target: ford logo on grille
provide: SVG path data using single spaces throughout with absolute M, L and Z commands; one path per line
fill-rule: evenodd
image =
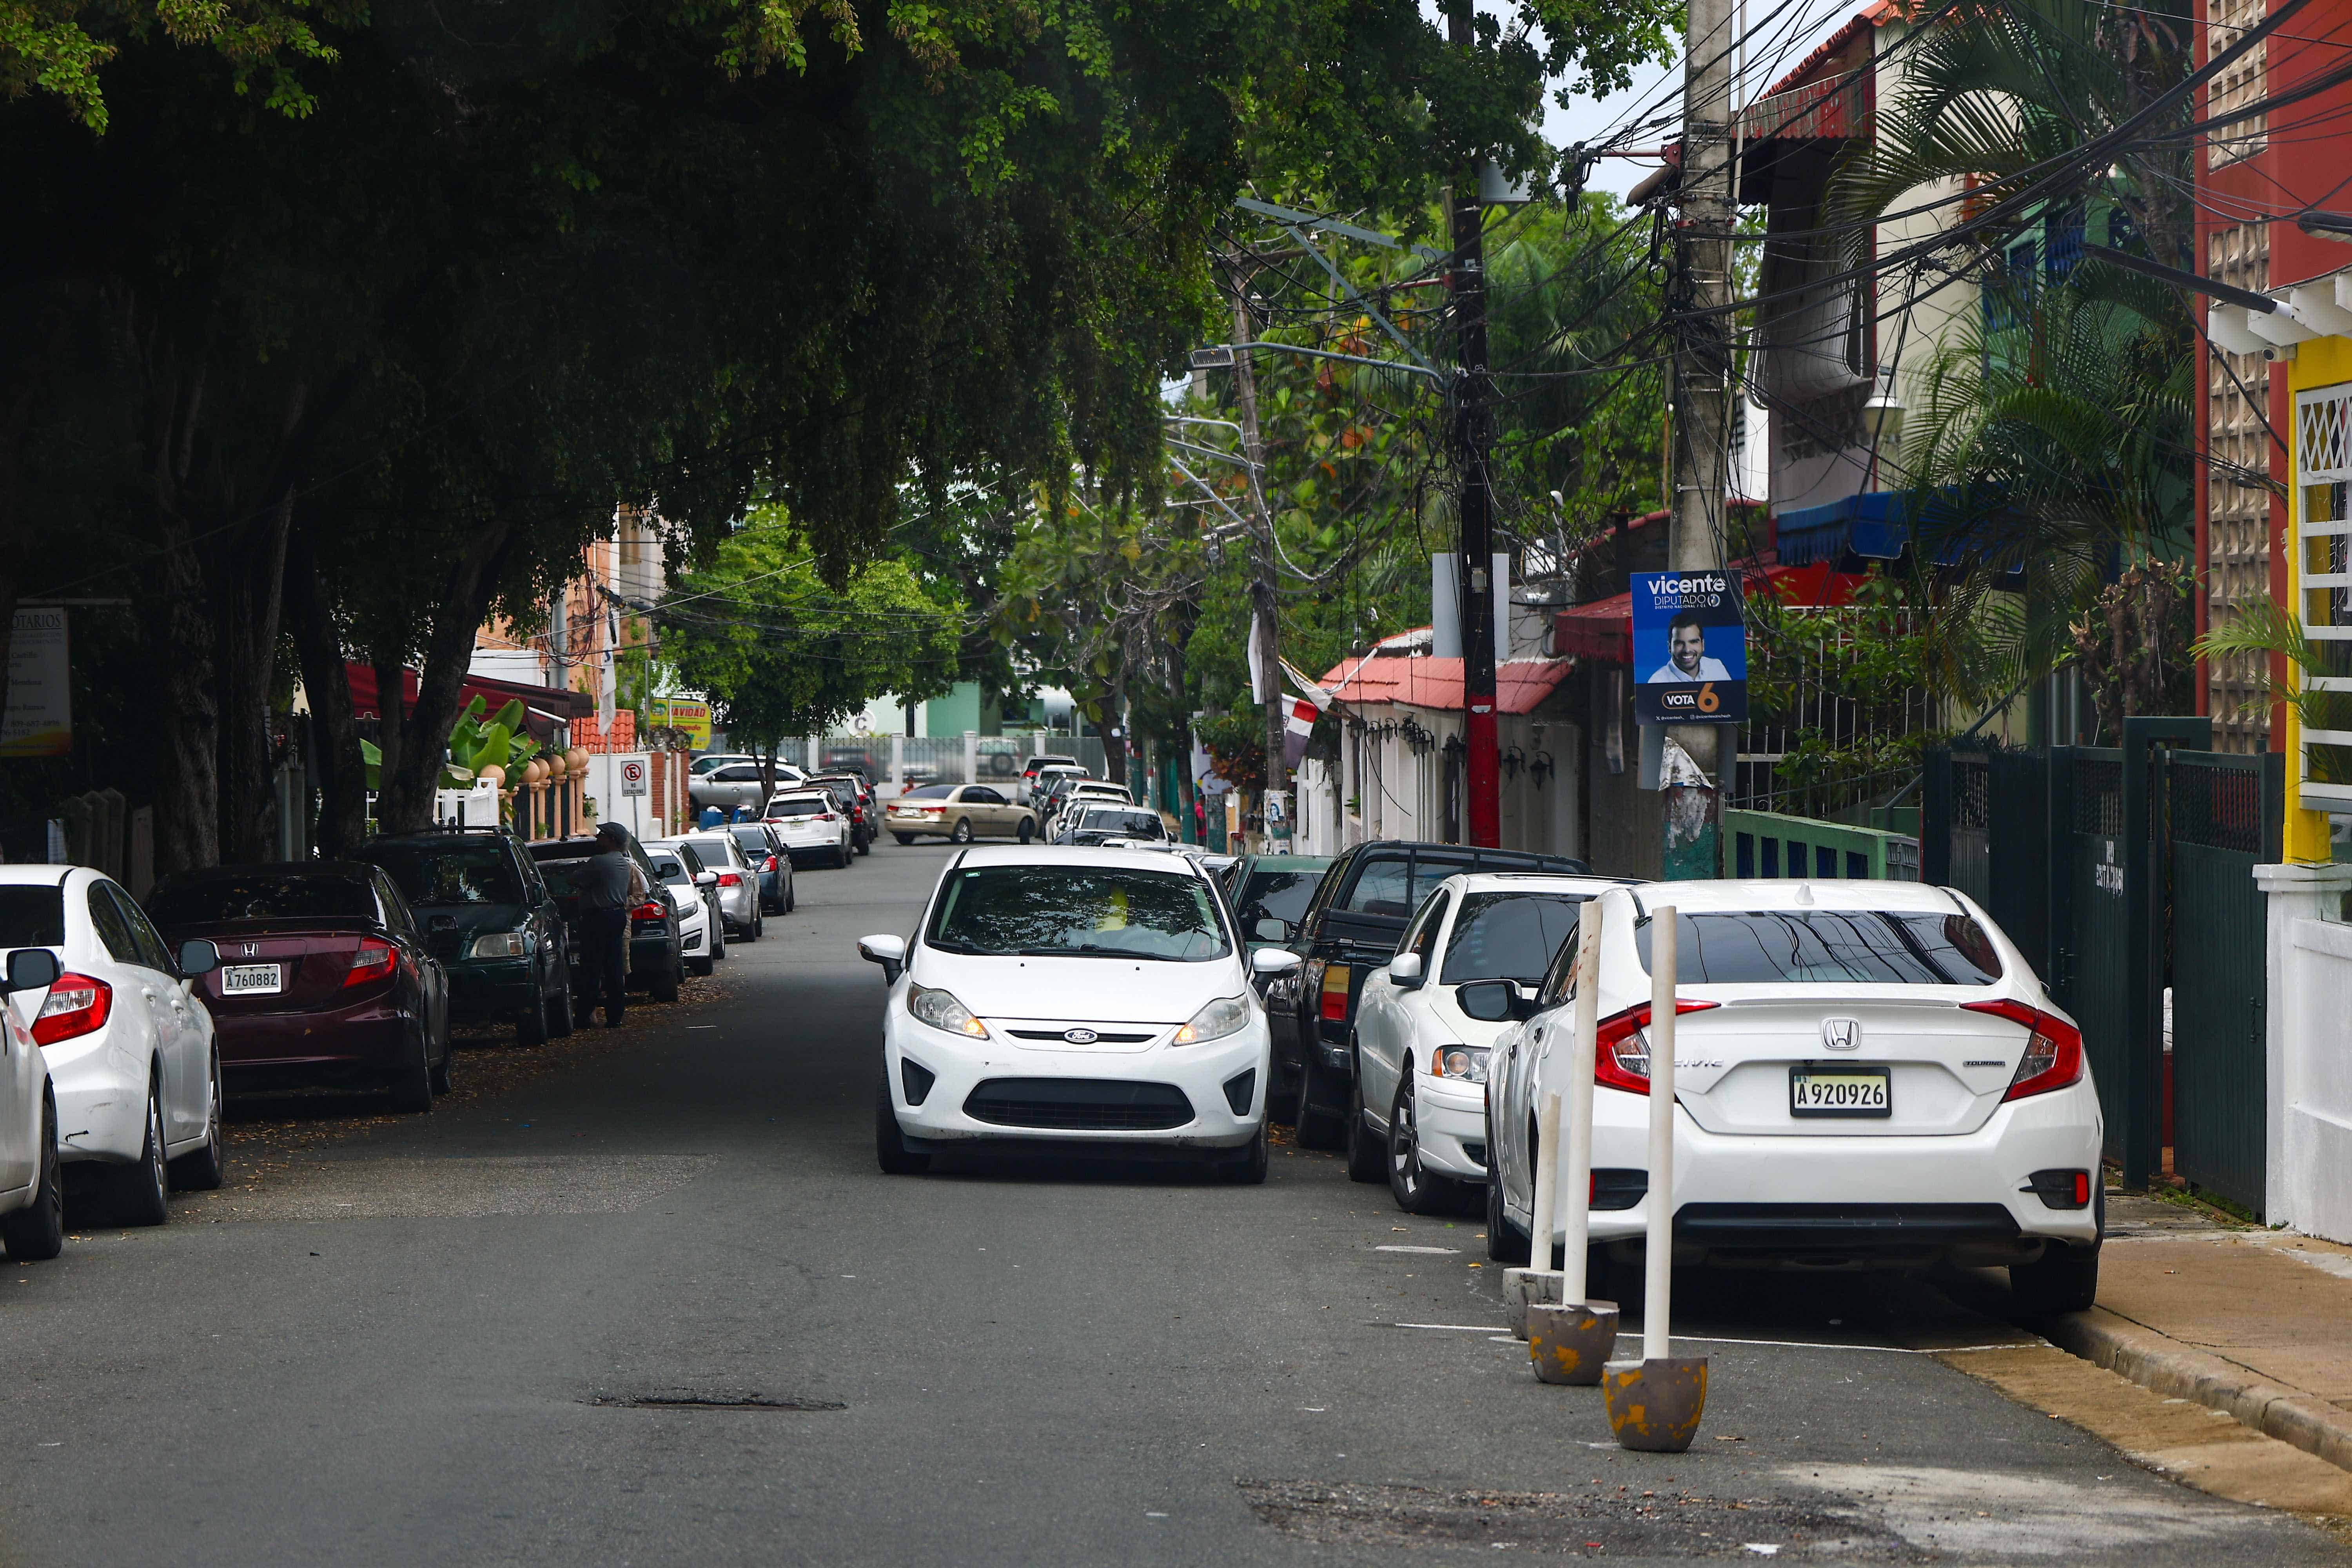
M 1075 1045 L 1088 1045 L 1096 1042 L 1099 1037 L 1097 1032 L 1088 1028 L 1077 1027 L 1066 1030 L 1062 1037 L 1067 1043 Z

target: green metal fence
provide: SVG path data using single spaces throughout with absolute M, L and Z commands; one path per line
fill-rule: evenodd
M 1722 812 L 1723 875 L 1738 878 L 1917 880 L 1919 877 L 1919 840 L 1914 837 L 1865 827 L 1766 812 L 1729 809 Z

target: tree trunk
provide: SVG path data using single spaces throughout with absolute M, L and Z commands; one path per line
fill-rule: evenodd
M 286 570 L 286 613 L 295 641 L 312 721 L 314 748 L 319 764 L 321 804 L 316 838 L 320 856 L 331 858 L 349 853 L 365 836 L 365 775 L 341 638 L 320 580 L 306 527 L 293 531 Z
M 267 861 L 278 858 L 270 698 L 275 680 L 289 531 L 295 497 L 294 486 L 285 482 L 264 524 L 238 544 L 223 552 L 220 566 L 222 700 L 220 772 L 224 854 L 233 861 Z
M 163 547 L 158 584 L 163 609 L 154 653 L 161 678 L 154 854 L 157 876 L 216 865 L 220 859 L 217 774 L 219 729 L 213 627 L 207 612 L 207 588 L 185 502 L 194 430 L 204 402 L 205 376 L 183 373 L 167 348 L 152 384 L 151 495 Z
M 497 567 L 510 536 L 511 525 L 502 521 L 488 523 L 454 568 L 426 645 L 415 708 L 402 725 L 400 753 L 396 761 L 387 748 L 379 772 L 378 826 L 386 834 L 421 831 L 432 825 L 437 787 L 451 731 L 461 710 L 462 686 L 474 649 L 474 640 L 498 582 Z

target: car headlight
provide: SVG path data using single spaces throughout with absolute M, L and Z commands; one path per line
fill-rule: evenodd
M 478 936 L 470 946 L 469 954 L 475 958 L 508 958 L 527 956 L 530 950 L 530 940 L 526 933 L 510 931 L 487 933 Z
M 1433 1050 L 1429 1058 L 1430 1076 L 1482 1084 L 1487 1081 L 1488 1049 L 1455 1044 L 1441 1046 Z
M 910 984 L 907 1004 L 909 1013 L 919 1021 L 945 1032 L 975 1038 L 988 1038 L 988 1030 L 950 992 Z
M 1250 1021 L 1250 1008 L 1244 996 L 1218 998 L 1205 1005 L 1186 1023 L 1177 1030 L 1171 1043 L 1176 1045 L 1201 1043 L 1223 1037 L 1242 1030 Z

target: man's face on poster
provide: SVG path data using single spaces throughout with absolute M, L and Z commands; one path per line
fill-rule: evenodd
M 1670 637 L 1670 654 L 1673 664 L 1682 674 L 1696 678 L 1706 650 L 1704 631 L 1699 626 L 1685 623 L 1672 627 Z

